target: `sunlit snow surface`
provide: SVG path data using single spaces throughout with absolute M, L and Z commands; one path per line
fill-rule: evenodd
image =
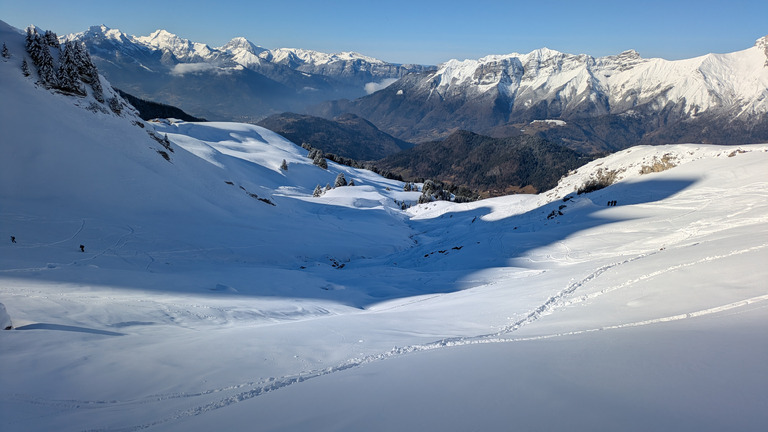
M 403 184 L 330 162 L 328 171 L 312 165 L 303 149 L 262 128 L 244 124 L 159 122 L 136 126 L 134 117 L 91 112 L 64 96 L 39 88 L 19 74 L 21 44 L 2 29 L 13 57 L 0 63 L 0 297 L 16 330 L 0 331 L 0 431 L 155 430 L 159 431 L 260 430 L 352 431 L 427 430 L 766 430 L 768 426 L 768 308 L 768 144 L 732 147 L 689 145 L 632 148 L 581 167 L 546 194 L 502 197 L 467 204 L 433 203 L 401 211 L 399 203 L 416 201 L 418 193 L 402 192 Z M 583 196 L 573 192 L 600 170 L 615 172 L 619 183 Z M 333 182 L 340 171 L 357 184 L 312 198 L 314 186 Z M 157 153 L 163 148 L 147 134 L 150 128 L 171 140 L 170 163 Z M 665 171 L 640 175 L 642 169 L 664 160 L 675 166 Z

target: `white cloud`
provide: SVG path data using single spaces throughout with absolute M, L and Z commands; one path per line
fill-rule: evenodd
M 171 74 L 181 76 L 189 73 L 193 73 L 208 72 L 218 69 L 216 66 L 206 63 L 181 63 L 174 66 L 171 71 Z
M 387 87 L 398 80 L 395 78 L 389 78 L 379 82 L 370 82 L 365 84 L 364 88 L 367 94 L 370 94 L 383 89 Z

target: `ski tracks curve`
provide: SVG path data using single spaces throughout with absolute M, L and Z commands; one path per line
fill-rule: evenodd
M 294 374 L 257 380 L 226 387 L 210 389 L 199 392 L 153 395 L 131 401 L 104 401 L 46 400 L 39 398 L 26 398 L 28 403 L 74 409 L 95 409 L 107 407 L 139 405 L 159 402 L 171 399 L 194 399 L 220 395 L 207 402 L 201 400 L 191 407 L 150 422 L 125 427 L 88 429 L 88 432 L 99 432 L 136 431 L 199 415 L 245 401 L 295 384 L 380 361 L 412 353 L 459 346 L 496 343 L 512 343 L 524 341 L 539 340 L 583 334 L 600 331 L 642 326 L 694 318 L 728 311 L 768 300 L 767 294 L 701 310 L 645 320 L 580 330 L 528 337 L 510 338 L 509 335 L 524 326 L 534 322 L 555 309 L 588 300 L 671 271 L 727 257 L 767 248 L 767 244 L 714 256 L 706 257 L 692 262 L 675 265 L 627 281 L 615 287 L 567 301 L 566 299 L 579 289 L 612 269 L 659 253 L 659 251 L 640 254 L 626 259 L 601 266 L 577 281 L 570 282 L 565 288 L 553 295 L 522 318 L 493 333 L 471 336 L 446 338 L 429 343 L 395 347 L 386 352 L 353 358 L 331 367 L 304 371 Z M 13 395 L 19 400 L 26 399 L 21 395 Z

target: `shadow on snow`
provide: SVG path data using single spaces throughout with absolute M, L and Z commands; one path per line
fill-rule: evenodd
M 580 232 L 607 224 L 631 220 L 620 211 L 597 215 L 606 210 L 659 201 L 683 191 L 694 183 L 694 179 L 650 180 L 619 183 L 598 191 L 553 202 L 523 213 L 492 221 L 482 220 L 494 210 L 489 206 L 447 213 L 437 218 L 407 221 L 414 232 L 414 246 L 378 257 L 352 253 L 353 259 L 337 261 L 321 252 L 322 246 L 307 244 L 315 249 L 306 266 L 297 261 L 283 265 L 249 263 L 248 250 L 242 250 L 244 258 L 239 264 L 227 261 L 208 263 L 205 254 L 198 255 L 200 262 L 188 261 L 186 267 L 167 272 L 159 263 L 151 263 L 160 271 L 153 273 L 147 267 L 112 270 L 107 267 L 88 272 L 85 267 L 72 267 L 49 273 L 42 262 L 40 271 L 22 272 L 2 272 L 8 277 L 85 285 L 89 284 L 125 288 L 211 296 L 247 296 L 323 300 L 363 308 L 382 301 L 425 294 L 454 292 L 468 287 L 463 281 L 480 270 L 502 267 L 527 267 L 522 257 L 534 250 L 558 243 Z M 381 233 L 372 233 L 371 238 L 350 240 L 348 247 L 353 248 L 360 241 L 369 244 L 380 241 Z M 343 219 L 334 222 L 335 235 L 353 237 L 345 230 Z M 356 217 L 354 208 L 326 214 L 335 218 L 340 214 Z M 382 215 L 367 222 L 371 226 L 387 220 Z M 78 331 L 60 326 L 46 323 L 48 329 Z M 232 247 L 227 256 L 237 256 L 239 249 Z M 131 251 L 135 256 L 148 255 L 148 251 Z M 130 257 L 116 256 L 109 259 L 128 261 Z M 295 245 L 294 251 L 298 256 L 304 245 Z M 195 266 L 207 266 L 207 270 L 196 272 Z M 607 202 L 616 200 L 618 205 L 607 207 Z M 269 241 L 279 241 L 279 232 Z M 212 235 L 202 240 L 214 242 Z M 318 211 L 319 218 L 326 213 Z M 125 281 L 115 285 L 116 280 Z

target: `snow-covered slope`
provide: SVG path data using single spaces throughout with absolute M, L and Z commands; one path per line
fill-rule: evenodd
M 311 164 L 303 149 L 259 127 L 234 123 L 138 122 L 132 115 L 88 110 L 84 99 L 50 92 L 20 73 L 23 37 L 5 25 L 0 32 L 12 55 L 0 61 L 0 237 L 0 297 L 16 329 L 0 332 L 0 428 L 4 431 L 155 430 L 507 430 L 763 430 L 768 421 L 764 358 L 768 357 L 766 263 L 768 252 L 768 145 L 636 147 L 583 166 L 546 194 L 510 196 L 463 204 L 437 202 L 400 211 L 397 202 L 413 200 L 418 193 L 401 191 L 403 184 L 330 163 L 327 171 Z M 315 185 L 331 183 L 340 171 L 357 183 L 311 197 Z M 579 187 L 606 176 L 616 183 L 578 196 Z

